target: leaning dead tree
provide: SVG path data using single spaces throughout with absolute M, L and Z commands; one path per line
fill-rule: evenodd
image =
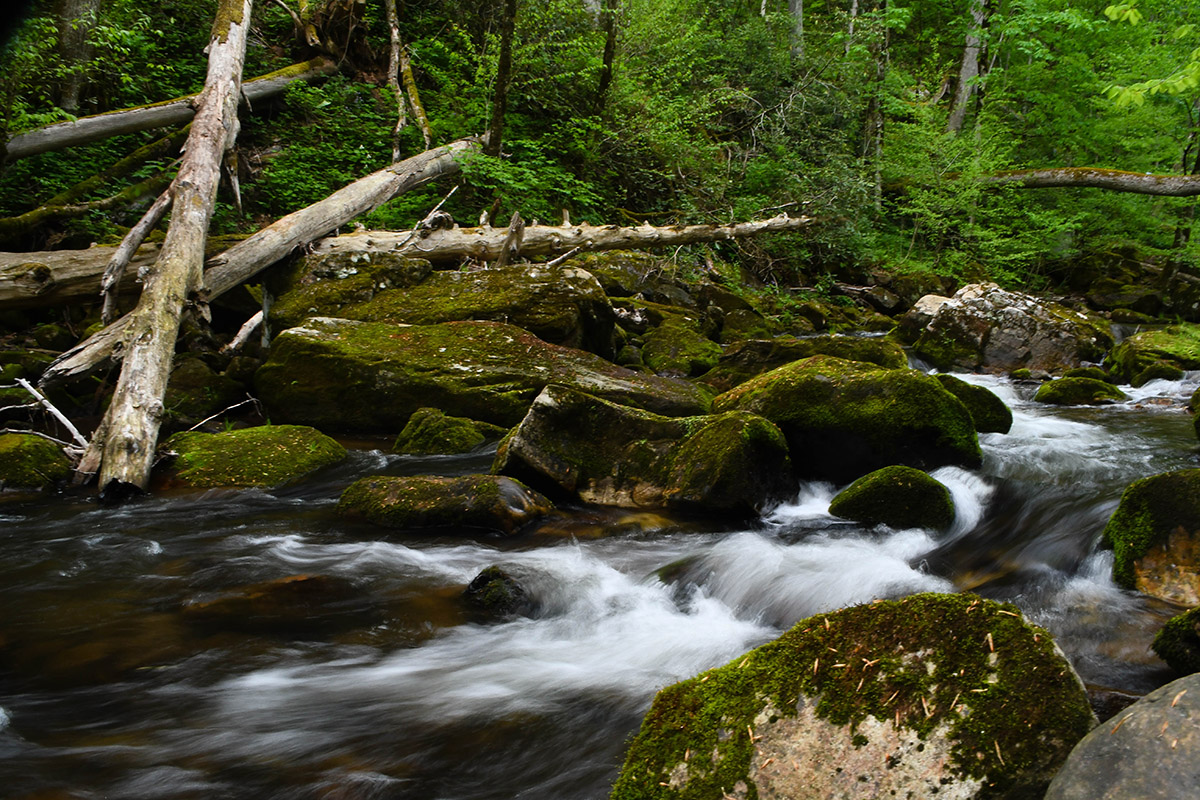
M 1008 171 L 980 177 L 984 184 L 1001 185 L 1009 184 L 1027 188 L 1061 188 L 1065 187 L 1096 188 L 1114 191 L 1160 196 L 1186 197 L 1200 196 L 1200 175 L 1169 175 L 1142 173 L 1087 167 L 1056 168 Z
M 172 366 L 175 344 L 185 304 L 201 284 L 205 245 L 224 154 L 233 146 L 238 130 L 237 110 L 252 0 L 220 0 L 210 41 L 206 84 L 197 101 L 197 109 L 178 174 L 170 187 L 173 213 L 161 251 L 147 276 L 138 307 L 130 314 L 125 336 L 127 355 L 108 410 L 84 458 L 90 467 L 99 452 L 100 486 L 110 496 L 146 489 L 162 416 L 162 403 Z

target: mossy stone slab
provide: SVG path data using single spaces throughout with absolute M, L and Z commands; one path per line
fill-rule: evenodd
M 702 382 L 719 392 L 724 392 L 756 376 L 789 363 L 820 354 L 829 355 L 847 360 L 869 363 L 888 368 L 904 368 L 909 364 L 901 345 L 887 338 L 826 334 L 799 338 L 786 337 L 740 341 L 729 346 L 713 369 L 703 376 Z
M 267 425 L 212 434 L 199 432 L 185 432 L 174 435 L 164 444 L 164 448 L 177 454 L 171 467 L 177 479 L 185 485 L 200 488 L 223 487 L 273 487 L 292 482 L 318 469 L 338 463 L 347 457 L 347 451 L 331 438 L 310 427 L 289 425 Z
M 359 479 L 344 491 L 338 505 L 339 513 L 352 517 L 360 517 L 380 526 L 397 529 L 432 529 L 469 534 L 479 531 L 509 534 L 552 511 L 553 505 L 547 498 L 513 478 L 490 475 L 469 475 L 456 477 L 424 476 L 399 477 L 377 476 Z

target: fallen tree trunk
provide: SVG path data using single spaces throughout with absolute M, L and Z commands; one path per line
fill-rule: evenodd
M 1096 188 L 1114 191 L 1160 196 L 1187 197 L 1200 195 L 1200 175 L 1168 175 L 1141 173 L 1086 167 L 1059 168 L 1008 171 L 980 177 L 982 183 L 996 185 L 1014 184 L 1024 188 L 1063 188 L 1067 187 Z
M 468 137 L 397 163 L 352 183 L 316 204 L 294 212 L 209 260 L 204 276 L 207 298 L 214 298 L 241 284 L 294 250 L 311 242 L 397 195 L 419 187 L 437 178 L 459 172 L 457 157 L 480 148 L 480 139 Z M 124 356 L 120 346 L 129 318 L 125 316 L 60 356 L 41 377 L 42 386 L 80 378 Z M 90 258 L 97 268 L 92 290 L 97 293 L 99 277 L 114 249 L 105 247 L 103 255 Z M 140 249 L 132 264 L 142 257 Z M 25 258 L 30 254 L 13 254 Z
M 52 307 L 77 302 L 93 302 L 97 300 L 100 279 L 107 263 L 119 248 L 108 246 L 98 246 L 83 250 L 65 250 L 22 253 L 0 253 L 0 310 L 15 310 Z M 161 249 L 161 242 L 141 245 L 128 263 L 136 269 L 145 269 L 153 264 Z M 126 289 L 134 293 L 138 289 L 131 280 Z
M 188 123 L 195 115 L 195 105 L 199 95 L 191 95 L 145 106 L 108 112 L 19 133 L 8 138 L 4 157 L 9 162 L 34 155 L 88 143 L 117 135 Z M 328 58 L 320 57 L 290 66 L 245 82 L 242 86 L 242 96 L 251 104 L 281 93 L 292 83 L 335 73 L 338 66 Z

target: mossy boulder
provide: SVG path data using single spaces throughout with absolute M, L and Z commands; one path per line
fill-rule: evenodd
M 834 356 L 845 360 L 865 362 L 888 368 L 905 368 L 908 362 L 901 346 L 895 342 L 885 338 L 827 334 L 799 338 L 791 337 L 742 341 L 729 346 L 714 368 L 703 376 L 701 382 L 719 392 L 724 392 L 756 376 L 789 363 L 820 354 Z
M 710 402 L 706 393 L 683 380 L 644 375 L 616 366 L 594 354 L 552 345 L 515 326 L 489 322 L 456 322 L 422 327 L 316 318 L 276 336 L 269 359 L 255 375 L 255 387 L 273 419 L 314 425 L 331 431 L 398 432 L 419 408 L 436 407 L 453 416 L 462 416 L 510 428 L 519 422 L 538 393 L 549 383 L 562 383 L 619 402 L 674 416 L 705 413 Z
M 1200 777 L 1200 674 L 1192 674 L 1158 688 L 1097 727 L 1076 746 L 1054 779 L 1045 795 L 1045 800 L 1189 800 L 1196 797 Z
M 379 526 L 398 529 L 435 529 L 443 532 L 468 534 L 479 532 L 513 534 L 525 525 L 549 513 L 554 508 L 547 498 L 518 481 L 508 477 L 489 475 L 470 475 L 453 477 L 425 476 L 397 477 L 376 476 L 360 479 L 347 488 L 339 500 L 338 511 L 345 516 L 363 518 Z
M 311 315 L 340 316 L 339 311 L 369 301 L 382 291 L 417 286 L 434 272 L 432 266 L 427 260 L 402 256 L 390 253 L 336 253 L 304 256 L 289 271 L 277 277 L 271 288 L 278 296 L 272 305 L 268 319 L 273 329 L 278 330 L 295 326 Z
M 895 601 L 879 601 L 805 619 L 779 638 L 721 667 L 660 690 L 633 741 L 611 795 L 614 800 L 683 798 L 709 800 L 732 797 L 769 799 L 886 797 L 1038 798 L 1073 746 L 1096 724 L 1083 686 L 1047 632 L 1027 623 L 1015 607 L 967 595 L 922 594 Z
M 1114 347 L 1109 362 L 1111 371 L 1122 380 L 1130 382 L 1149 367 L 1157 362 L 1165 362 L 1185 370 L 1200 369 L 1200 325 L 1183 323 L 1156 330 L 1145 331 L 1126 338 Z
M 1119 585 L 1186 606 L 1200 606 L 1200 469 L 1186 469 L 1152 476 L 1133 482 L 1123 492 L 1119 505 L 1103 531 L 1102 543 L 1114 550 L 1113 578 Z
M 768 503 L 794 491 L 786 443 L 776 427 L 763 418 L 743 412 L 680 418 L 670 418 L 612 403 L 567 387 L 550 385 L 538 396 L 524 420 L 500 445 L 492 471 L 517 477 L 550 493 L 566 494 L 592 503 L 748 516 L 758 513 Z
M 1131 384 L 1134 388 L 1143 386 L 1153 380 L 1180 381 L 1184 376 L 1184 370 L 1175 364 L 1160 360 L 1148 365 L 1134 376 L 1131 380 Z
M 1128 309 L 1140 314 L 1152 316 L 1161 313 L 1163 306 L 1161 292 L 1144 284 L 1135 284 L 1123 283 L 1119 278 L 1109 277 L 1100 277 L 1088 290 L 1086 297 L 1089 306 L 1098 310 Z
M 9 433 L 0 435 L 0 488 L 47 488 L 69 476 L 72 470 L 71 462 L 57 445 L 41 437 L 29 434 Z
M 996 394 L 984 387 L 975 385 L 949 374 L 941 373 L 934 376 L 940 381 L 944 388 L 956 397 L 966 406 L 972 417 L 978 432 L 1008 433 L 1011 428 L 1013 420 L 1012 412 Z
M 923 471 L 900 465 L 879 469 L 860 478 L 836 495 L 831 502 L 829 512 L 835 516 L 871 525 L 884 524 L 894 528 L 924 528 L 943 530 L 950 527 L 955 518 L 955 505 L 947 487 Z
M 794 362 L 758 376 L 715 398 L 713 411 L 742 410 L 761 415 L 778 425 L 786 437 L 797 472 L 807 478 L 847 482 L 886 465 L 901 464 L 927 470 L 946 465 L 977 467 L 983 462 L 974 421 L 966 407 L 932 376 L 908 369 L 885 369 L 874 365 L 821 355 Z
M 761 340 L 769 337 L 774 333 L 773 326 L 761 313 L 753 309 L 735 309 L 724 313 L 719 336 L 719 342 L 726 344 L 748 340 Z
M 238 382 L 218 373 L 199 358 L 186 357 L 179 360 L 172 370 L 163 402 L 165 427 L 177 430 L 182 427 L 190 427 L 246 398 L 246 388 Z
M 677 270 L 670 260 L 642 251 L 604 251 L 579 254 L 571 260 L 573 265 L 592 274 L 597 278 L 606 294 L 612 297 L 630 297 L 639 296 L 650 302 L 691 308 L 698 306 L 689 288 L 689 284 L 676 275 Z
M 971 284 L 960 289 L 949 302 L 943 303 L 914 344 L 914 353 L 943 370 L 958 369 L 1006 372 L 1019 368 L 1054 370 L 1080 366 L 1084 362 L 1100 362 L 1113 343 L 1106 321 L 1093 318 L 1055 303 L 1004 290 L 995 284 Z
M 1057 405 L 1093 405 L 1108 404 L 1127 400 L 1128 396 L 1114 385 L 1108 382 L 1088 377 L 1065 377 L 1042 384 L 1034 396 L 1036 402 Z
M 643 337 L 642 356 L 646 365 L 658 375 L 680 377 L 696 377 L 705 373 L 715 366 L 722 353 L 721 346 L 703 334 L 697 321 L 685 315 L 671 315 L 656 327 L 646 332 Z
M 454 454 L 468 452 L 487 441 L 501 438 L 508 430 L 502 427 L 462 417 L 449 417 L 436 408 L 422 408 L 414 412 L 397 438 L 392 448 L 394 452 L 412 455 Z
M 476 614 L 486 619 L 499 620 L 519 615 L 528 615 L 536 605 L 522 584 L 499 566 L 489 566 L 480 572 L 468 585 L 463 593 L 463 599 Z
M 200 488 L 223 487 L 273 487 L 293 482 L 318 469 L 338 463 L 347 457 L 347 451 L 334 440 L 312 428 L 292 425 L 267 425 L 212 434 L 199 432 L 183 432 L 170 437 L 162 447 L 176 454 L 171 469 L 176 480 L 185 485 Z
M 1153 651 L 1178 673 L 1185 674 L 1200 672 L 1200 608 L 1194 608 L 1170 619 L 1158 633 L 1152 644 Z
M 1117 380 L 1108 372 L 1101 367 L 1091 366 L 1085 366 L 1067 370 L 1063 372 L 1062 377 L 1067 378 L 1089 378 L 1106 382 L 1116 384 Z

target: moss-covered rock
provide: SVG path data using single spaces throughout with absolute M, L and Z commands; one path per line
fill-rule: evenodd
M 606 294 L 612 297 L 630 297 L 639 296 L 651 302 L 690 308 L 698 306 L 686 282 L 676 276 L 676 269 L 670 260 L 642 251 L 605 251 L 580 254 L 572 259 L 572 264 L 592 274 L 598 279 Z
M 186 357 L 179 360 L 172 371 L 163 402 L 164 410 L 164 426 L 169 430 L 189 427 L 233 405 L 246 397 L 245 387 L 236 381 L 216 372 L 201 359 L 194 357 Z
M 758 414 L 777 424 L 787 438 L 795 467 L 802 477 L 847 482 L 886 465 L 903 464 L 927 470 L 946 465 L 977 467 L 982 461 L 975 424 L 967 408 L 932 376 L 908 369 L 886 369 L 873 365 L 821 355 L 788 364 L 754 378 L 715 398 L 714 411 L 742 410 Z
M 760 340 L 770 337 L 774 331 L 770 322 L 759 311 L 752 309 L 735 309 L 724 313 L 719 337 L 719 341 L 725 344 L 748 340 Z
M 1025 622 L 1015 607 L 965 595 L 924 595 L 850 608 L 801 621 L 783 636 L 727 664 L 660 691 L 643 721 L 612 792 L 613 800 L 684 798 L 715 800 L 730 796 L 768 800 L 804 797 L 1037 798 L 1077 741 L 1095 724 L 1082 684 L 1047 633 Z
M 1128 396 L 1114 385 L 1108 382 L 1086 377 L 1065 377 L 1042 384 L 1034 396 L 1036 402 L 1058 405 L 1092 405 L 1107 404 L 1127 400 Z
M 1119 505 L 1103 531 L 1102 543 L 1114 550 L 1113 578 L 1120 585 L 1187 606 L 1200 606 L 1200 469 L 1187 469 L 1155 475 L 1133 482 L 1123 492 Z
M 978 432 L 1008 433 L 1011 428 L 1013 420 L 1012 412 L 996 394 L 984 387 L 975 385 L 949 374 L 941 373 L 935 376 L 949 392 L 959 399 L 968 408 Z
M 1114 347 L 1109 362 L 1112 372 L 1123 381 L 1131 381 L 1155 362 L 1166 362 L 1184 370 L 1200 369 L 1200 325 L 1183 323 L 1157 330 L 1145 331 L 1126 338 Z
M 1067 370 L 1063 372 L 1062 377 L 1067 378 L 1089 378 L 1115 384 L 1117 381 L 1113 376 L 1101 367 L 1091 366 L 1086 366 Z
M 436 529 L 450 533 L 498 532 L 509 535 L 551 511 L 553 506 L 547 498 L 512 478 L 489 475 L 470 475 L 454 477 L 421 476 L 403 477 L 378 476 L 359 479 L 344 491 L 337 507 L 343 515 L 363 518 L 382 527 L 404 529 Z
M 0 434 L 0 488 L 46 488 L 68 477 L 72 470 L 71 462 L 56 444 L 32 434 Z
M 701 382 L 719 392 L 724 392 L 756 376 L 786 364 L 820 354 L 828 355 L 851 361 L 859 361 L 889 368 L 905 368 L 908 362 L 902 348 L 895 342 L 884 338 L 826 334 L 800 338 L 786 337 L 762 340 L 749 340 L 730 345 L 722 356 L 714 369 L 705 374 Z
M 1178 673 L 1185 674 L 1200 672 L 1200 608 L 1195 608 L 1171 618 L 1159 632 L 1152 643 L 1153 651 Z
M 489 440 L 498 440 L 508 431 L 503 427 L 462 417 L 449 417 L 436 408 L 422 408 L 413 413 L 393 445 L 393 452 L 412 455 L 454 454 L 467 452 Z
M 588 502 L 618 506 L 657 507 L 745 516 L 759 512 L 768 503 L 794 491 L 786 443 L 776 427 L 763 418 L 742 412 L 681 418 L 670 418 L 611 403 L 566 387 L 550 385 L 539 396 L 522 422 L 499 446 L 493 471 L 517 477 L 548 492 L 567 493 Z
M 1053 370 L 1080 366 L 1084 362 L 1099 362 L 1113 343 L 1106 323 L 1054 303 L 1003 290 L 995 284 L 971 284 L 960 289 L 950 301 L 941 305 L 914 345 L 914 352 L 940 369 L 1008 371 L 1018 368 Z
M 894 528 L 926 528 L 941 530 L 948 528 L 954 521 L 955 507 L 948 488 L 924 472 L 910 467 L 895 465 L 878 470 L 860 478 L 836 495 L 830 505 L 829 512 L 835 516 L 871 525 L 884 524 Z
M 1134 388 L 1143 386 L 1153 380 L 1180 381 L 1184 376 L 1184 370 L 1175 364 L 1160 360 L 1148 365 L 1134 376 L 1131 380 L 1131 384 Z
M 702 334 L 696 321 L 682 315 L 673 315 L 664 320 L 660 325 L 646 332 L 643 338 L 642 354 L 646 365 L 658 375 L 680 377 L 695 377 L 705 373 L 715 366 L 722 353 L 721 346 Z
M 490 566 L 481 571 L 468 585 L 463 593 L 463 598 L 471 609 L 480 615 L 490 619 L 502 619 L 531 612 L 535 604 L 527 591 L 518 581 L 498 566 Z
M 271 288 L 278 296 L 272 305 L 268 319 L 275 331 L 298 325 L 309 316 L 340 316 L 339 311 L 369 301 L 381 292 L 418 285 L 434 272 L 429 261 L 387 253 L 369 253 L 337 253 L 305 256 L 285 274 L 277 278 Z
M 272 487 L 292 482 L 320 468 L 338 463 L 347 457 L 346 450 L 334 440 L 312 428 L 290 425 L 267 425 L 218 433 L 186 432 L 173 435 L 164 445 L 164 449 L 175 453 L 176 457 L 171 468 L 176 479 L 185 485 L 201 488 L 218 487 Z
M 256 373 L 255 384 L 273 419 L 309 424 L 331 430 L 394 432 L 402 428 L 418 408 L 437 407 L 446 413 L 509 427 L 519 423 L 535 396 L 549 383 L 562 383 L 619 402 L 670 415 L 704 414 L 710 403 L 704 391 L 682 380 L 643 375 L 612 364 L 593 354 L 549 344 L 516 326 L 487 322 L 461 322 L 424 326 L 409 326 L 315 318 L 276 337 L 267 363 Z

